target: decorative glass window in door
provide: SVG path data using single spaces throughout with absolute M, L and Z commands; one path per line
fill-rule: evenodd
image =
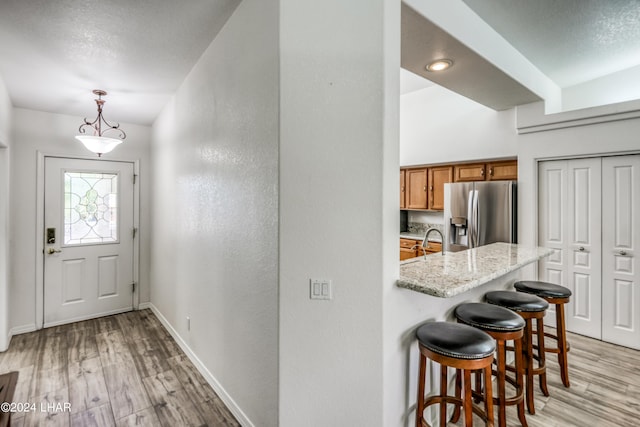
M 110 243 L 118 241 L 118 174 L 110 173 L 64 172 L 64 244 L 69 245 Z

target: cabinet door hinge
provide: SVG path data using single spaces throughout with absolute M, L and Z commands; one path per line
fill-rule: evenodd
M 135 174 L 133 176 L 133 184 L 136 184 L 137 180 L 137 176 L 139 175 Z
M 132 293 L 136 292 L 135 291 L 136 285 L 135 281 L 131 286 L 132 286 Z
M 138 229 L 135 226 L 132 230 L 132 238 L 135 239 L 137 234 Z

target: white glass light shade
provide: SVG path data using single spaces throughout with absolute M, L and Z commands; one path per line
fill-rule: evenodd
M 76 139 L 83 143 L 86 148 L 100 156 L 105 153 L 112 151 L 116 146 L 122 143 L 122 140 L 114 138 L 105 137 L 97 136 L 81 135 L 77 135 Z

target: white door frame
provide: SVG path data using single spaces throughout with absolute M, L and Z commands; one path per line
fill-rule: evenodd
M 44 198 L 45 176 L 44 172 L 45 158 L 50 157 L 70 159 L 111 161 L 118 162 L 132 163 L 134 168 L 134 174 L 138 179 L 139 173 L 140 160 L 120 159 L 98 159 L 94 156 L 82 156 L 70 155 L 50 154 L 37 151 L 36 178 L 36 251 L 35 257 L 36 261 L 35 278 L 35 321 L 36 329 L 42 329 L 44 324 L 44 237 Z M 140 295 L 139 277 L 140 243 L 140 233 L 138 233 L 133 244 L 133 271 L 134 281 L 136 284 L 133 295 L 133 309 L 137 310 L 139 305 Z M 140 190 L 140 186 L 138 180 L 134 186 L 134 215 L 133 222 L 136 229 L 140 230 L 139 222 L 140 216 L 139 212 Z

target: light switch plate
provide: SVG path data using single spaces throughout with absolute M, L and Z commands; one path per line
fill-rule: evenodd
M 310 279 L 310 299 L 331 300 L 332 298 L 332 285 L 331 280 L 325 279 Z

